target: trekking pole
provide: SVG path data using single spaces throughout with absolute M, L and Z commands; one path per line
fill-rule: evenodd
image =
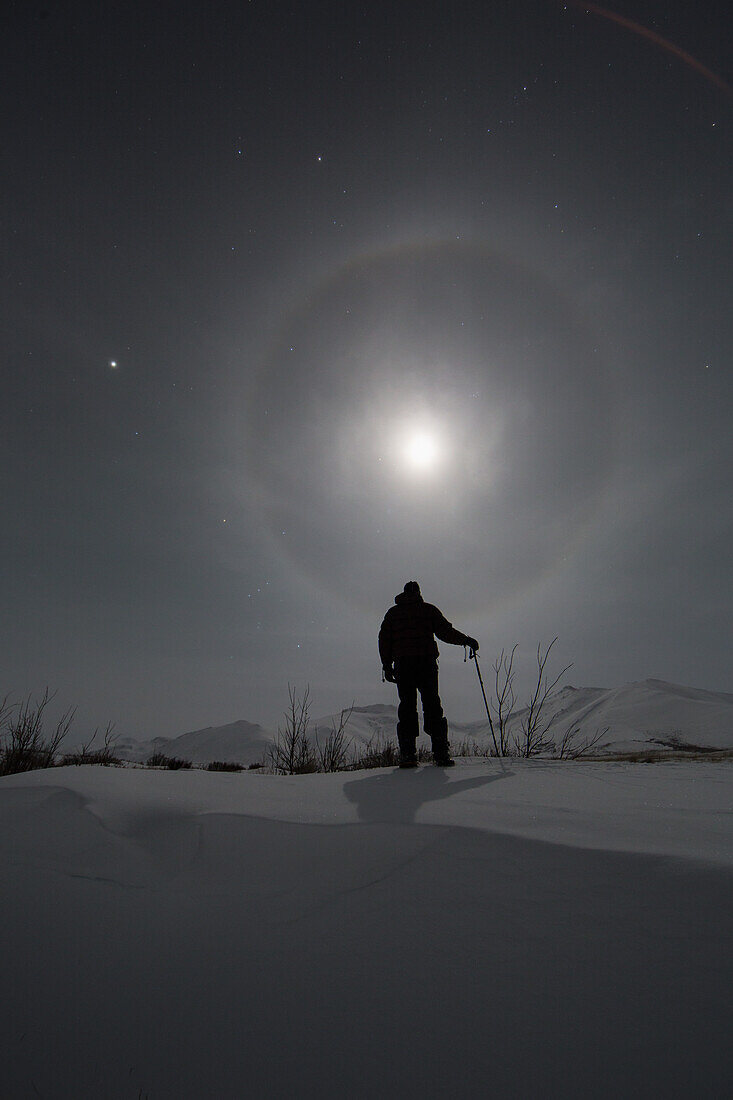
M 496 740 L 494 728 L 485 692 L 484 685 L 476 652 L 475 650 L 470 650 L 470 657 L 475 663 L 479 681 L 484 701 L 492 737 L 497 758 L 500 756 Z

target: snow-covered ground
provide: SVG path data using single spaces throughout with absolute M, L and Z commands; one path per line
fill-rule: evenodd
M 385 770 L 293 777 L 71 766 L 0 778 L 0 887 L 2 963 L 0 1094 L 4 1097 L 104 1098 L 461 1097 L 715 1097 L 733 1095 L 730 1031 L 733 1000 L 733 761 L 654 764 L 462 761 L 454 769 Z
M 733 695 L 682 686 L 650 678 L 613 689 L 564 687 L 548 699 L 546 713 L 556 717 L 550 734 L 559 741 L 567 729 L 578 729 L 577 741 L 590 740 L 599 732 L 606 752 L 627 752 L 650 748 L 659 751 L 678 743 L 716 749 L 733 748 Z M 203 764 L 214 760 L 235 761 L 247 765 L 264 760 L 267 748 L 277 732 L 242 720 L 220 726 L 191 731 L 174 738 L 155 737 L 146 741 L 119 737 L 114 750 L 124 760 L 145 762 L 155 751 Z M 354 707 L 346 731 L 355 748 L 376 740 L 395 739 L 396 706 L 388 703 Z M 451 740 L 455 747 L 463 742 L 474 743 L 481 749 L 492 744 L 486 715 L 473 722 L 457 723 L 448 714 Z M 334 724 L 339 725 L 339 713 L 314 720 L 311 731 L 323 741 Z M 526 710 L 519 707 L 509 728 L 517 734 Z

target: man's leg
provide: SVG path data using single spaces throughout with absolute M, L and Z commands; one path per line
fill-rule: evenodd
M 444 716 L 438 688 L 438 670 L 436 661 L 425 662 L 419 684 L 423 711 L 423 720 L 425 733 L 431 738 L 433 755 L 436 763 L 446 765 L 453 762 L 450 757 L 449 750 L 447 721 Z
M 419 730 L 417 707 L 417 687 L 413 671 L 408 662 L 397 662 L 395 664 L 395 676 L 397 684 L 399 698 L 397 732 L 401 759 L 407 761 L 416 759 L 416 741 Z

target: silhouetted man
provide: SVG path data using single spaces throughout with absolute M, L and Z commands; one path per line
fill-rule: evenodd
M 449 753 L 447 726 L 438 692 L 438 648 L 434 637 L 449 643 L 468 646 L 475 651 L 480 647 L 477 640 L 455 629 L 435 606 L 424 601 L 417 581 L 408 581 L 385 615 L 379 633 L 379 651 L 385 679 L 397 684 L 399 699 L 397 731 L 400 751 L 400 767 L 417 767 L 416 742 L 419 730 L 417 708 L 417 690 L 421 695 L 424 731 L 431 738 L 434 761 L 438 766 L 452 766 L 454 762 Z

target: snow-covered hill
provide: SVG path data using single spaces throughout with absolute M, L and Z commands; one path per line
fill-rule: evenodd
M 614 751 L 624 751 L 652 745 L 667 746 L 683 744 L 715 749 L 733 748 L 733 695 L 682 686 L 655 679 L 649 679 L 613 689 L 582 689 L 566 688 L 557 694 L 557 724 L 561 734 L 566 728 L 577 726 L 590 735 L 597 729 L 609 729 L 604 738 Z
M 579 729 L 579 739 L 593 737 L 597 731 L 606 731 L 601 739 L 607 751 L 615 753 L 643 748 L 661 748 L 678 744 L 698 746 L 704 748 L 733 748 L 733 695 L 681 686 L 655 679 L 648 679 L 613 689 L 564 687 L 548 699 L 546 712 L 555 719 L 549 734 L 559 740 L 567 730 Z M 347 728 L 349 736 L 359 743 L 366 743 L 372 737 L 394 737 L 396 706 L 377 706 L 355 708 Z M 452 722 L 449 717 L 451 743 L 458 747 L 463 740 L 475 741 L 482 746 L 492 743 L 487 718 L 469 723 Z M 518 734 L 527 708 L 517 708 L 509 729 Z M 319 719 L 317 726 L 326 732 L 332 722 L 338 722 L 338 714 Z
M 224 761 L 237 762 L 245 765 L 262 762 L 266 750 L 272 739 L 272 733 L 257 724 L 241 720 L 216 727 L 210 727 L 188 732 L 172 738 L 156 737 L 149 741 L 142 741 L 124 737 L 116 741 L 113 751 L 123 760 L 144 762 L 154 753 L 161 753 L 168 757 L 176 757 L 203 764 L 213 761 Z
M 579 728 L 584 734 L 592 736 L 596 730 L 608 730 L 602 740 L 608 743 L 609 751 L 626 751 L 653 746 L 694 745 L 703 748 L 733 748 L 733 695 L 686 687 L 655 679 L 630 683 L 614 689 L 564 688 L 553 698 L 553 712 L 556 716 L 556 729 L 561 736 L 568 728 Z
M 678 743 L 706 748 L 733 748 L 733 695 L 680 686 L 652 678 L 613 689 L 564 687 L 548 700 L 547 713 L 556 717 L 550 734 L 558 739 L 569 729 L 579 729 L 579 741 L 607 729 L 602 738 L 608 753 L 668 747 Z M 143 762 L 155 751 L 203 764 L 215 760 L 235 761 L 247 765 L 261 762 L 276 731 L 242 720 L 219 726 L 192 731 L 173 738 L 155 738 L 145 742 L 123 737 L 116 742 L 115 750 L 122 759 Z M 397 705 L 375 704 L 355 707 L 347 724 L 347 736 L 357 746 L 395 738 Z M 453 722 L 449 716 L 451 742 L 456 749 L 463 742 L 474 742 L 481 747 L 492 744 L 486 718 L 466 723 Z M 341 717 L 338 713 L 321 717 L 311 724 L 311 732 L 323 740 Z M 518 732 L 526 711 L 522 708 L 515 713 L 510 729 Z
M 729 1024 L 733 975 L 733 761 L 657 764 L 460 761 L 455 769 L 387 770 L 300 776 L 70 767 L 0 777 L 0 969 L 2 973 L 0 1095 L 7 1098 L 200 1100 L 366 1098 L 539 1100 L 546 1097 L 716 1098 L 733 1095 Z
M 386 704 L 375 704 L 368 706 L 354 707 L 348 720 L 346 735 L 357 745 L 362 746 L 387 740 L 396 740 L 397 706 Z M 488 735 L 488 724 L 485 720 L 468 723 L 450 722 L 451 739 L 454 744 L 464 738 L 482 738 L 485 731 Z M 314 724 L 314 730 L 320 738 L 326 737 L 331 729 L 339 724 L 340 713 L 320 717 Z

